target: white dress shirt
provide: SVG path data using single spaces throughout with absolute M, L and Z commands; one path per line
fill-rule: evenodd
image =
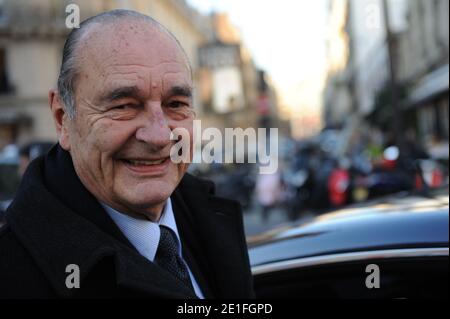
M 100 203 L 119 228 L 131 243 L 137 249 L 139 253 L 149 260 L 153 262 L 155 258 L 159 243 L 160 237 L 160 230 L 159 225 L 165 226 L 171 229 L 175 233 L 178 244 L 178 252 L 187 267 L 194 290 L 197 296 L 202 299 L 205 298 L 188 265 L 184 260 L 182 256 L 181 243 L 172 207 L 171 199 L 169 198 L 165 205 L 159 222 L 155 223 L 148 220 L 141 219 L 137 219 L 117 211 L 105 204 Z

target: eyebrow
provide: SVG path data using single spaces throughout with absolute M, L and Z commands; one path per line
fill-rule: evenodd
M 191 98 L 192 96 L 192 88 L 188 86 L 174 86 L 170 88 L 167 93 L 166 96 L 170 97 L 171 96 L 181 96 Z
M 136 86 L 131 86 L 127 87 L 120 87 L 112 90 L 106 93 L 98 99 L 103 102 L 111 102 L 116 101 L 120 99 L 127 98 L 134 98 L 138 99 L 140 97 L 139 90 Z
M 138 86 L 130 86 L 128 87 L 120 87 L 107 92 L 99 98 L 99 101 L 104 102 L 113 102 L 125 98 L 131 98 L 140 99 L 141 95 Z M 172 86 L 165 95 L 166 97 L 181 96 L 191 98 L 193 94 L 191 86 Z

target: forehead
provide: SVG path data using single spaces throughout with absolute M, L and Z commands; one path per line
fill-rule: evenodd
M 125 21 L 117 24 L 102 26 L 96 26 L 86 32 L 80 40 L 78 56 L 80 63 L 80 73 L 89 83 L 93 80 L 104 85 L 113 85 L 128 84 L 132 82 L 137 85 L 149 85 L 163 87 L 178 84 L 191 85 L 190 72 L 187 59 L 179 46 L 172 37 L 163 31 L 147 22 Z

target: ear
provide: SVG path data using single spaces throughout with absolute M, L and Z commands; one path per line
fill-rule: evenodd
M 58 92 L 54 89 L 49 91 L 49 103 L 56 129 L 59 143 L 63 149 L 69 151 L 70 149 L 69 133 L 69 129 L 68 125 L 70 124 L 70 120 L 67 114 L 64 109 L 63 105 Z

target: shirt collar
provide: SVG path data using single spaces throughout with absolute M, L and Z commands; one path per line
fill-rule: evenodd
M 121 213 L 105 204 L 101 203 L 108 214 L 127 238 L 133 245 L 137 249 L 139 253 L 151 261 L 154 261 L 158 247 L 160 238 L 160 225 L 168 227 L 175 233 L 178 244 L 178 252 L 181 257 L 181 247 L 180 240 L 172 207 L 172 203 L 169 197 L 164 207 L 160 220 L 156 223 L 148 220 L 134 218 L 128 215 Z

